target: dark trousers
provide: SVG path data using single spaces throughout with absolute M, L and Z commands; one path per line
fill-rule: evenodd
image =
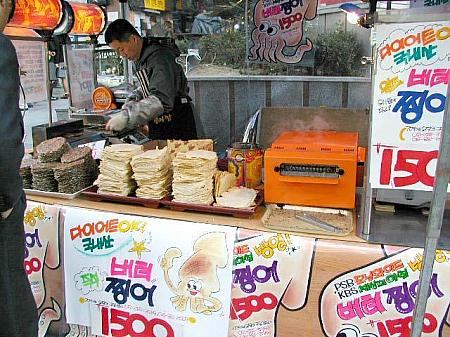
M 192 105 L 190 101 L 183 103 L 177 98 L 174 105 L 174 109 L 170 112 L 157 117 L 148 123 L 149 129 L 149 135 L 151 139 L 163 140 L 167 139 L 184 140 L 197 139 L 196 127 Z
M 17 203 L 9 217 L 6 219 L 0 219 L 0 288 L 2 294 L 0 308 L 0 337 L 36 337 L 38 328 L 36 305 L 31 290 L 29 282 L 24 269 L 24 231 L 23 218 L 26 205 L 25 195 L 23 195 Z

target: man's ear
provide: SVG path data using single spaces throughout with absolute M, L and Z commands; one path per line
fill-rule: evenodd
M 9 1 L 11 6 L 10 9 L 9 17 L 8 18 L 7 22 L 9 22 L 12 18 L 14 16 L 15 6 L 15 0 L 4 0 L 8 2 Z
M 4 32 L 3 31 L 7 23 L 12 17 L 14 13 L 14 0 L 0 0 L 0 32 Z

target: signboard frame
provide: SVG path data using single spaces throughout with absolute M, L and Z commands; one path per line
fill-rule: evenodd
M 432 9 L 425 9 L 421 8 L 420 11 L 417 9 L 401 10 L 392 10 L 381 14 L 376 11 L 374 20 L 376 25 L 381 24 L 415 23 L 420 22 L 448 21 L 448 13 L 439 13 Z M 372 231 L 373 209 L 373 205 L 374 189 L 370 181 L 371 171 L 371 166 L 370 149 L 365 164 L 366 169 L 365 176 L 365 186 L 361 202 L 358 206 L 360 215 L 358 223 L 357 234 L 362 238 L 371 242 L 370 235 Z M 371 103 L 375 98 L 374 91 L 378 88 L 375 88 L 376 61 L 375 60 L 377 49 L 374 39 L 372 39 L 372 53 L 374 61 L 372 65 L 371 77 L 372 82 Z M 368 143 L 368 150 L 375 145 L 371 143 L 372 135 L 372 128 L 369 126 Z M 371 124 L 373 120 L 373 106 L 370 106 L 369 120 Z
M 450 136 L 450 106 L 449 102 L 450 90 L 450 83 L 447 84 L 445 106 L 443 112 L 442 130 L 437 159 L 435 179 L 427 225 L 426 233 L 426 237 L 422 245 L 424 245 L 424 255 L 423 266 L 420 273 L 419 280 L 419 290 L 417 296 L 417 302 L 412 321 L 412 337 L 417 337 L 421 335 L 422 325 L 424 321 L 426 307 L 428 295 L 428 288 L 431 280 L 435 255 L 438 244 L 438 240 L 441 235 L 441 230 L 447 196 L 448 183 L 450 174 L 449 170 L 450 148 L 449 140 Z M 437 12 L 434 10 L 429 11 L 421 9 L 418 11 L 413 9 L 408 11 L 394 11 L 388 12 L 384 15 L 375 15 L 375 24 L 422 23 L 430 23 L 441 21 L 448 21 L 448 13 Z M 360 220 L 357 231 L 358 235 L 367 241 L 371 242 L 370 238 L 371 228 L 376 223 L 371 223 L 373 206 L 372 204 L 373 190 L 370 177 L 370 156 L 368 156 L 366 168 L 366 176 L 364 197 L 360 210 Z M 377 62 L 375 60 L 372 73 L 372 93 L 371 98 L 373 103 L 375 87 L 374 83 L 376 67 Z M 372 128 L 369 128 L 369 147 L 374 146 L 371 144 L 372 134 Z M 371 106 L 370 113 L 370 121 L 372 121 L 374 112 Z M 376 51 L 376 46 L 374 43 L 372 51 Z
M 79 42 L 73 41 L 63 46 L 65 62 L 67 69 L 67 77 L 69 88 L 71 94 L 69 97 L 70 106 L 74 106 L 78 108 L 92 109 L 92 102 L 91 97 L 92 93 L 97 86 L 97 71 L 95 61 L 95 52 L 97 45 L 96 41 L 91 42 Z M 86 78 L 85 73 L 88 74 L 92 71 L 90 78 Z M 73 96 L 74 91 L 78 94 Z M 77 99 L 73 99 L 76 95 Z M 73 69 L 78 67 L 80 69 Z
M 49 123 L 52 123 L 52 106 L 50 96 L 51 98 L 51 88 L 49 70 L 49 63 L 44 61 L 44 72 L 45 84 L 47 99 L 49 113 L 48 117 L 49 119 Z M 14 44 L 14 41 L 19 41 L 38 42 L 43 43 L 44 47 L 44 55 L 48 55 L 49 51 L 48 42 L 44 37 L 19 36 L 11 35 L 7 35 L 11 40 Z M 24 109 L 28 108 L 27 106 L 26 97 L 23 98 Z

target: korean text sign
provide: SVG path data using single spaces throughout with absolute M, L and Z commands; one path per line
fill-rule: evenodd
M 323 290 L 321 296 L 320 313 L 322 326 L 326 336 L 368 336 L 391 337 L 409 337 L 414 309 L 416 304 L 419 280 L 419 274 L 422 267 L 423 255 L 423 249 L 409 248 L 397 254 L 387 257 L 363 267 L 343 274 L 331 280 Z M 437 250 L 432 277 L 429 287 L 429 291 L 422 336 L 433 337 L 446 337 L 444 330 L 448 315 L 450 295 L 450 284 L 446 275 L 450 266 L 450 251 Z
M 296 236 L 287 234 L 258 232 L 238 229 L 238 237 L 234 249 L 232 297 L 231 304 L 229 337 L 276 337 L 276 323 L 279 307 L 283 306 L 292 311 L 301 309 L 306 303 L 315 246 L 315 239 Z
M 432 190 L 433 186 L 447 92 L 450 75 L 450 20 L 430 23 L 381 24 L 375 28 L 377 48 L 375 77 L 373 85 L 372 126 L 370 157 L 370 182 L 374 188 L 421 190 Z
M 176 337 L 203 336 L 213 329 L 218 336 L 227 336 L 230 309 L 232 264 L 236 228 L 187 222 L 67 208 L 65 212 L 64 243 L 66 308 L 67 322 L 91 327 L 93 334 L 107 336 L 137 336 Z

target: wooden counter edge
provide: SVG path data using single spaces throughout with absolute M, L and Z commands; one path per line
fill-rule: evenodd
M 232 216 L 188 211 L 176 211 L 165 208 L 152 208 L 136 205 L 107 202 L 108 201 L 93 201 L 84 196 L 79 196 L 73 199 L 65 199 L 32 195 L 27 194 L 27 200 L 46 204 L 76 207 L 126 214 L 170 219 L 211 224 L 220 225 L 233 226 L 246 229 L 266 232 L 287 233 L 292 235 L 339 241 L 366 243 L 368 242 L 356 236 L 354 232 L 346 236 L 338 236 L 314 234 L 276 230 L 263 226 L 261 219 L 266 209 L 264 206 L 260 206 L 257 210 L 254 216 L 248 219 L 237 218 Z

